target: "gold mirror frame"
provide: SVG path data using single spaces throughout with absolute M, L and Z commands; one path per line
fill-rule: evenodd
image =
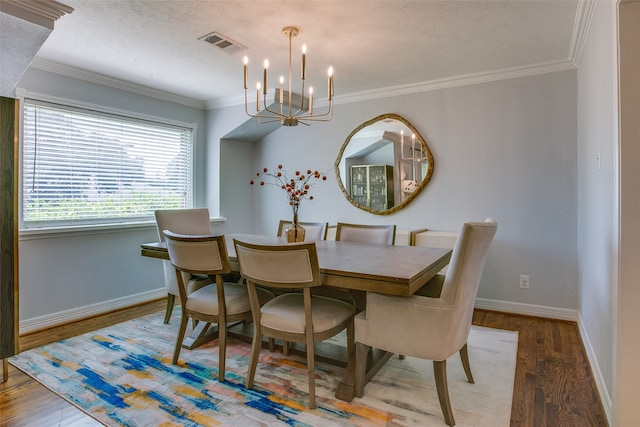
M 432 154 L 424 139 L 413 125 L 403 117 L 397 114 L 390 113 L 378 116 L 361 124 L 350 133 L 342 146 L 334 165 L 334 170 L 340 187 L 344 195 L 349 202 L 358 208 L 377 215 L 386 215 L 396 212 L 408 205 L 421 192 L 431 179 L 434 167 L 434 162 Z M 347 166 L 347 159 L 343 159 L 348 146 L 359 132 L 368 132 L 370 127 L 375 129 L 384 135 L 377 143 L 371 144 L 371 147 L 380 143 L 390 144 L 393 152 L 389 157 L 394 157 L 390 160 L 385 161 L 386 167 L 382 164 L 369 167 L 381 167 L 377 172 L 386 174 L 386 179 L 380 179 L 386 183 L 385 208 L 381 209 L 375 209 L 371 207 L 371 203 L 364 204 L 355 199 L 364 199 L 360 195 L 352 196 L 352 191 L 358 190 L 355 185 L 359 183 L 355 179 L 353 183 L 350 175 L 354 173 L 353 166 L 360 170 L 365 164 L 356 164 L 352 166 Z M 414 146 L 410 149 L 411 159 L 404 158 L 404 140 L 408 140 L 407 147 L 411 141 L 411 135 L 415 135 L 415 143 L 419 144 L 420 150 L 420 156 L 417 162 L 413 157 L 418 150 Z M 384 129 L 388 125 L 390 129 L 395 130 L 403 126 L 409 131 L 406 136 L 402 137 L 397 133 Z M 420 183 L 410 191 L 406 191 L 402 187 L 403 181 L 407 182 Z M 389 196 L 389 166 L 392 166 L 391 175 L 394 189 L 393 195 Z M 404 180 L 407 166 L 411 168 L 413 175 L 411 180 Z M 420 164 L 419 181 L 415 174 L 415 167 Z M 389 197 L 393 197 L 394 201 L 393 205 L 389 207 Z M 342 177 L 341 169 L 345 170 L 345 177 Z

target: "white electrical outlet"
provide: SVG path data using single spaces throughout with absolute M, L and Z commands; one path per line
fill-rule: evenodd
M 529 289 L 530 279 L 529 275 L 520 275 L 520 288 L 525 289 Z

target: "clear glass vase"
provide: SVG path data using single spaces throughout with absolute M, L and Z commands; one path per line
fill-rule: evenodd
M 285 228 L 285 234 L 289 243 L 296 242 L 300 242 L 304 241 L 305 235 L 305 229 L 299 224 L 298 219 L 298 215 L 296 212 L 293 217 L 293 222 L 286 227 Z

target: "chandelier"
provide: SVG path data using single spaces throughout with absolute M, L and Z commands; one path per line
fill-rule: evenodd
M 328 67 L 328 81 L 327 85 L 328 95 L 328 108 L 326 112 L 314 115 L 313 108 L 313 87 L 308 88 L 308 98 L 305 98 L 306 60 L 306 45 L 302 45 L 301 70 L 301 98 L 299 105 L 295 105 L 292 89 L 292 38 L 298 36 L 299 30 L 295 27 L 286 27 L 282 29 L 282 34 L 289 39 L 288 88 L 288 92 L 284 91 L 285 80 L 283 75 L 279 78 L 279 91 L 276 91 L 277 104 L 270 107 L 267 102 L 269 61 L 265 59 L 262 83 L 258 81 L 256 85 L 256 97 L 255 114 L 249 113 L 248 98 L 248 57 L 244 56 L 244 78 L 245 110 L 247 115 L 257 119 L 261 123 L 268 123 L 280 121 L 283 126 L 296 126 L 300 123 L 308 126 L 314 121 L 329 121 L 332 117 L 332 108 L 334 92 L 333 77 L 333 67 Z M 261 91 L 263 100 L 264 111 L 261 111 Z
M 402 160 L 409 160 L 416 163 L 427 161 L 428 157 L 424 155 L 423 149 L 420 141 L 416 141 L 416 137 L 415 133 L 412 133 L 411 138 L 411 145 L 409 148 L 411 155 L 405 155 L 406 150 L 405 149 L 404 132 L 402 129 L 400 132 L 401 146 L 401 156 Z

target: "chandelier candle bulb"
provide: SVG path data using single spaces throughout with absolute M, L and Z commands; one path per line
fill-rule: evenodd
M 256 85 L 257 92 L 256 103 L 256 111 L 259 112 L 260 110 L 260 92 L 261 86 L 260 82 L 257 82 Z
M 246 56 L 244 56 L 244 89 L 248 89 L 248 57 Z
M 303 44 L 302 49 L 301 71 L 301 79 L 304 80 L 305 80 L 306 72 L 306 51 L 307 49 L 306 44 Z
M 309 89 L 309 115 L 312 115 L 313 113 L 313 89 L 311 86 Z
M 284 77 L 282 76 L 280 76 L 280 87 L 279 102 L 281 105 L 281 107 L 284 102 Z
M 270 61 L 266 60 L 264 62 L 264 67 L 263 86 L 263 94 L 266 95 L 267 95 L 268 83 L 268 72 L 269 62 Z
M 328 72 L 328 100 L 330 101 L 332 100 L 333 92 L 333 67 L 329 67 Z

